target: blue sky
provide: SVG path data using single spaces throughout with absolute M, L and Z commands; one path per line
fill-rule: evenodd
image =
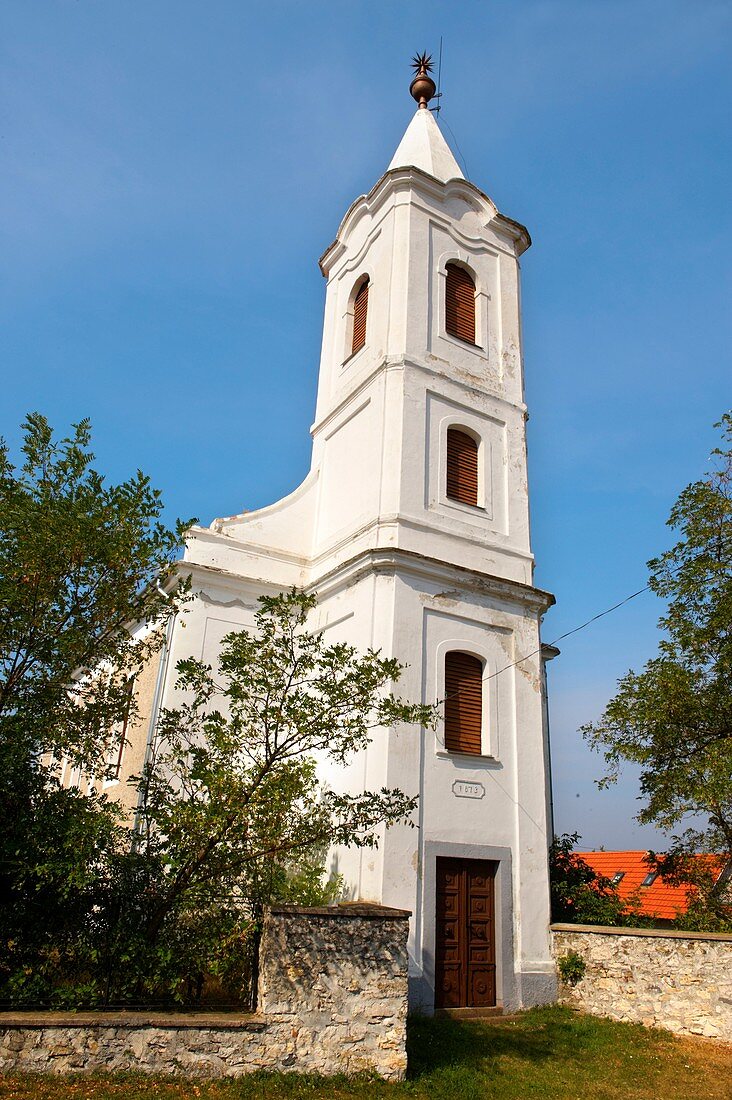
M 350 202 L 382 174 L 410 118 L 409 57 L 444 40 L 442 125 L 473 180 L 510 216 L 528 225 L 535 244 L 523 259 L 523 296 L 535 580 L 558 595 L 543 632 L 549 641 L 645 584 L 645 561 L 670 544 L 665 519 L 680 488 L 703 472 L 716 437 L 711 425 L 730 404 L 730 135 L 732 7 L 726 0 L 435 2 L 288 2 L 4 0 L 0 13 L 0 307 L 3 410 L 0 429 L 13 444 L 26 411 L 40 408 L 59 430 L 85 415 L 93 420 L 98 465 L 116 480 L 141 467 L 163 491 L 170 516 L 211 518 L 268 503 L 292 489 L 307 471 L 325 288 L 316 263 Z M 602 762 L 586 749 L 576 729 L 599 713 L 625 669 L 639 666 L 655 651 L 658 602 L 648 594 L 562 644 L 562 655 L 550 668 L 557 826 L 582 832 L 584 846 L 643 847 L 661 843 L 653 831 L 633 825 L 637 792 L 632 774 L 610 793 L 594 790 Z

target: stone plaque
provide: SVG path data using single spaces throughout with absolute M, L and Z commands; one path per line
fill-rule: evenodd
M 470 782 L 457 780 L 452 783 L 453 794 L 457 797 L 476 799 L 482 799 L 485 794 L 485 789 L 482 783 L 478 782 Z

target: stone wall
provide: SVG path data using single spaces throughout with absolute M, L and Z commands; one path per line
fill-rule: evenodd
M 344 905 L 319 909 L 281 907 L 267 914 L 262 940 L 258 1013 L 254 1015 L 110 1012 L 58 1013 L 0 1013 L 0 1071 L 53 1072 L 133 1071 L 200 1076 L 235 1076 L 261 1069 L 328 1074 L 374 1072 L 389 1080 L 400 1080 L 406 1071 L 407 955 L 408 912 L 369 905 Z
M 263 932 L 259 989 L 259 1008 L 268 1020 L 289 1031 L 298 1069 L 318 1071 L 323 1063 L 340 1072 L 354 1073 L 374 1069 L 389 1079 L 401 1079 L 406 1069 L 406 1028 L 408 985 L 408 912 L 355 904 L 314 910 L 283 907 L 269 912 Z
M 573 987 L 560 982 L 560 1001 L 594 1014 L 666 1028 L 677 1033 L 701 1035 L 732 1041 L 732 935 L 692 933 L 653 929 L 636 929 L 557 924 L 552 926 L 553 953 L 557 960 L 572 950 L 580 955 L 586 964 L 585 976 Z

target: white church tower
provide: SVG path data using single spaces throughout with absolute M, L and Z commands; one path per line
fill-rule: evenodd
M 378 851 L 334 850 L 331 867 L 343 876 L 349 897 L 411 910 L 410 966 L 412 1004 L 430 1012 L 433 1007 L 513 1008 L 552 1000 L 555 981 L 549 946 L 548 847 L 551 837 L 547 739 L 540 622 L 553 597 L 533 587 L 527 480 L 518 259 L 531 243 L 526 228 L 499 213 L 492 201 L 463 175 L 427 103 L 436 91 L 423 56 L 410 90 L 420 105 L 386 171 L 369 193 L 353 202 L 320 262 L 326 282 L 324 331 L 310 474 L 294 494 L 271 506 L 195 529 L 185 554 L 197 599 L 174 631 L 157 701 L 170 701 L 176 660 L 192 655 L 214 662 L 221 638 L 234 628 L 252 626 L 257 597 L 296 585 L 318 592 L 319 624 L 329 641 L 344 640 L 363 650 L 371 647 L 408 665 L 398 693 L 414 701 L 447 700 L 439 729 L 383 731 L 352 766 L 327 780 L 350 790 L 394 787 L 419 796 L 418 827 L 385 830 Z

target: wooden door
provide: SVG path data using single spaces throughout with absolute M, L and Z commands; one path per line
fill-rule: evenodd
M 437 858 L 436 947 L 435 1008 L 488 1007 L 496 1005 L 495 927 L 494 883 L 496 864 L 490 861 Z

